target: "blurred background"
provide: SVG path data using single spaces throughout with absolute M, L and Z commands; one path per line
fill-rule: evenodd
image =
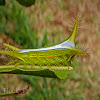
M 4 88 L 12 89 L 13 90 L 18 88 L 19 89 L 23 89 L 29 85 L 31 85 L 31 86 L 28 92 L 22 95 L 15 97 L 4 97 L 0 98 L 0 100 L 100 100 L 100 63 L 99 65 L 100 55 L 99 51 L 100 49 L 100 0 L 37 0 L 35 4 L 35 5 L 32 6 L 27 8 L 27 7 L 22 6 L 17 2 L 14 0 L 6 0 L 6 5 L 4 6 L 0 6 L 0 49 L 4 49 L 5 48 L 1 45 L 4 43 L 8 43 L 15 46 L 19 48 L 37 48 L 61 42 L 69 36 L 72 29 L 70 28 L 74 25 L 72 20 L 76 21 L 74 17 L 80 14 L 81 16 L 78 34 L 77 38 L 78 42 L 82 48 L 87 49 L 88 47 L 89 57 L 81 59 L 77 59 L 73 61 L 72 65 L 74 70 L 70 72 L 67 78 L 63 80 L 58 79 L 46 78 L 32 76 L 22 75 L 6 75 L 0 74 L 0 92 L 4 91 Z M 9 60 L 10 59 L 3 55 L 0 55 L 0 65 L 2 65 L 7 64 Z

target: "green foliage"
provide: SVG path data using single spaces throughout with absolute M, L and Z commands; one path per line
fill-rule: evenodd
M 23 6 L 28 7 L 32 5 L 34 5 L 36 0 L 17 0 L 16 1 L 20 3 L 18 4 L 21 4 Z M 6 4 L 5 0 L 0 0 L 0 5 L 5 5 Z
M 45 20 L 47 24 L 51 22 L 51 14 L 47 14 L 45 17 Z
M 16 0 L 22 5 L 28 7 L 34 4 L 35 4 L 35 0 Z
M 0 0 L 0 5 L 5 5 L 5 0 Z
M 47 30 L 45 28 L 43 31 L 44 35 L 43 39 L 41 45 L 42 43 L 41 47 L 47 46 L 48 41 L 47 36 Z
M 5 8 L 0 7 L 0 23 L 1 21 L 0 26 L 0 34 L 4 33 L 9 37 L 7 38 L 12 38 L 17 44 L 22 45 L 23 45 L 24 48 L 37 48 L 38 46 L 38 37 L 36 33 L 36 30 L 35 29 L 31 29 L 29 28 L 31 23 L 31 20 L 28 19 L 28 14 L 27 14 L 23 11 L 21 6 L 16 3 L 16 1 L 10 0 L 6 6 L 7 7 L 3 7 Z M 14 4 L 10 5 L 11 1 Z
M 66 8 L 66 4 L 65 4 L 64 0 L 58 0 L 59 7 L 63 9 Z

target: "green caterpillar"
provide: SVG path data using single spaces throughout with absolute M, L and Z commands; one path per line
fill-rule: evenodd
M 69 71 L 70 70 L 72 69 L 71 64 L 72 59 L 77 55 L 81 55 L 86 56 L 87 54 L 85 52 L 81 51 L 75 47 L 75 38 L 78 26 L 79 19 L 77 16 L 76 21 L 73 30 L 70 36 L 64 41 L 58 44 L 48 47 L 36 49 L 23 49 L 21 50 L 10 45 L 6 44 L 3 44 L 7 47 L 12 51 L 0 51 L 1 54 L 5 54 L 13 57 L 14 59 L 9 62 L 9 65 L 13 65 L 12 64 L 16 67 L 12 66 L 8 69 L 10 70 L 5 72 L 4 71 L 3 67 L 1 73 L 10 73 L 10 72 L 16 74 L 21 74 L 19 73 L 25 74 L 38 76 L 49 77 L 57 77 L 63 79 L 66 77 Z

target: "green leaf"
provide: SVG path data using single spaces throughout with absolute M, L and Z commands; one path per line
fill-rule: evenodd
M 57 76 L 57 77 L 61 79 L 65 79 L 67 76 L 69 72 L 69 69 L 65 69 L 67 70 L 53 70 L 53 71 Z
M 0 0 L 0 5 L 5 5 L 5 0 Z
M 34 4 L 35 4 L 35 0 L 17 0 L 19 3 L 20 4 L 24 6 L 28 7 Z
M 16 66 L 12 65 L 7 65 L 9 66 L 0 66 L 0 74 L 4 74 L 2 73 L 7 74 L 5 73 L 10 74 L 22 74 L 36 76 L 45 77 L 56 78 L 65 79 L 66 78 L 68 73 L 70 72 L 68 71 L 74 69 L 71 67 L 66 66 L 65 68 L 65 66 L 63 67 L 64 66 L 59 67 L 61 66 L 57 66 L 54 68 L 55 67 L 50 67 L 50 65 L 48 70 L 47 68 L 49 67 L 44 66 L 40 67 L 41 66 L 35 66 L 27 65 L 29 66 L 21 65 Z

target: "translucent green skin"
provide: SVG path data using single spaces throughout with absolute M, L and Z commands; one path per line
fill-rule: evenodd
M 29 65 L 27 64 L 31 65 L 29 64 L 34 65 L 45 66 L 43 65 L 48 66 L 52 66 L 52 65 L 56 66 L 61 65 L 66 65 L 64 66 L 68 65 L 68 63 L 71 59 L 71 58 L 73 55 L 68 54 L 68 51 L 71 52 L 71 50 L 67 49 L 63 50 L 55 50 L 45 51 L 33 52 L 25 53 L 21 53 L 14 51 L 0 51 L 4 54 L 9 55 L 15 58 L 16 59 L 13 59 L 10 63 L 10 64 L 14 64 L 16 62 L 19 66 L 19 64 L 23 65 L 21 64 L 25 65 L 26 64 Z
M 27 53 L 22 53 L 21 56 L 24 62 L 26 62 L 28 64 L 32 63 L 30 64 L 35 65 L 43 66 L 45 65 L 46 66 L 50 66 L 55 65 L 53 66 L 64 65 L 68 65 L 68 61 L 69 62 L 71 58 L 70 59 L 70 55 L 68 55 L 68 50 L 66 49 L 64 50 L 55 50 L 45 51 L 33 52 L 29 53 L 31 52 Z M 68 59 L 69 57 L 69 61 Z
M 87 55 L 85 53 L 79 50 L 72 47 L 68 49 L 53 50 L 45 51 L 32 52 L 26 53 L 21 53 L 20 57 L 22 57 L 23 61 L 28 63 L 31 64 L 29 63 L 40 65 L 60 65 L 60 64 L 64 65 L 68 65 L 68 62 L 70 62 L 73 56 L 74 57 L 76 55 Z
M 9 55 L 15 58 L 16 59 L 12 59 L 14 60 L 10 62 L 10 64 L 14 64 L 15 63 L 19 65 L 19 64 L 23 65 L 28 64 L 26 65 L 31 65 L 46 66 L 53 66 L 51 65 L 56 66 L 61 65 L 65 66 L 70 65 L 71 60 L 74 56 L 78 55 L 82 55 L 85 56 L 86 54 L 84 52 L 77 49 L 73 47 L 71 47 L 67 49 L 59 49 L 55 50 L 41 51 L 35 52 L 21 53 L 17 51 L 0 51 L 0 52 L 4 54 Z

